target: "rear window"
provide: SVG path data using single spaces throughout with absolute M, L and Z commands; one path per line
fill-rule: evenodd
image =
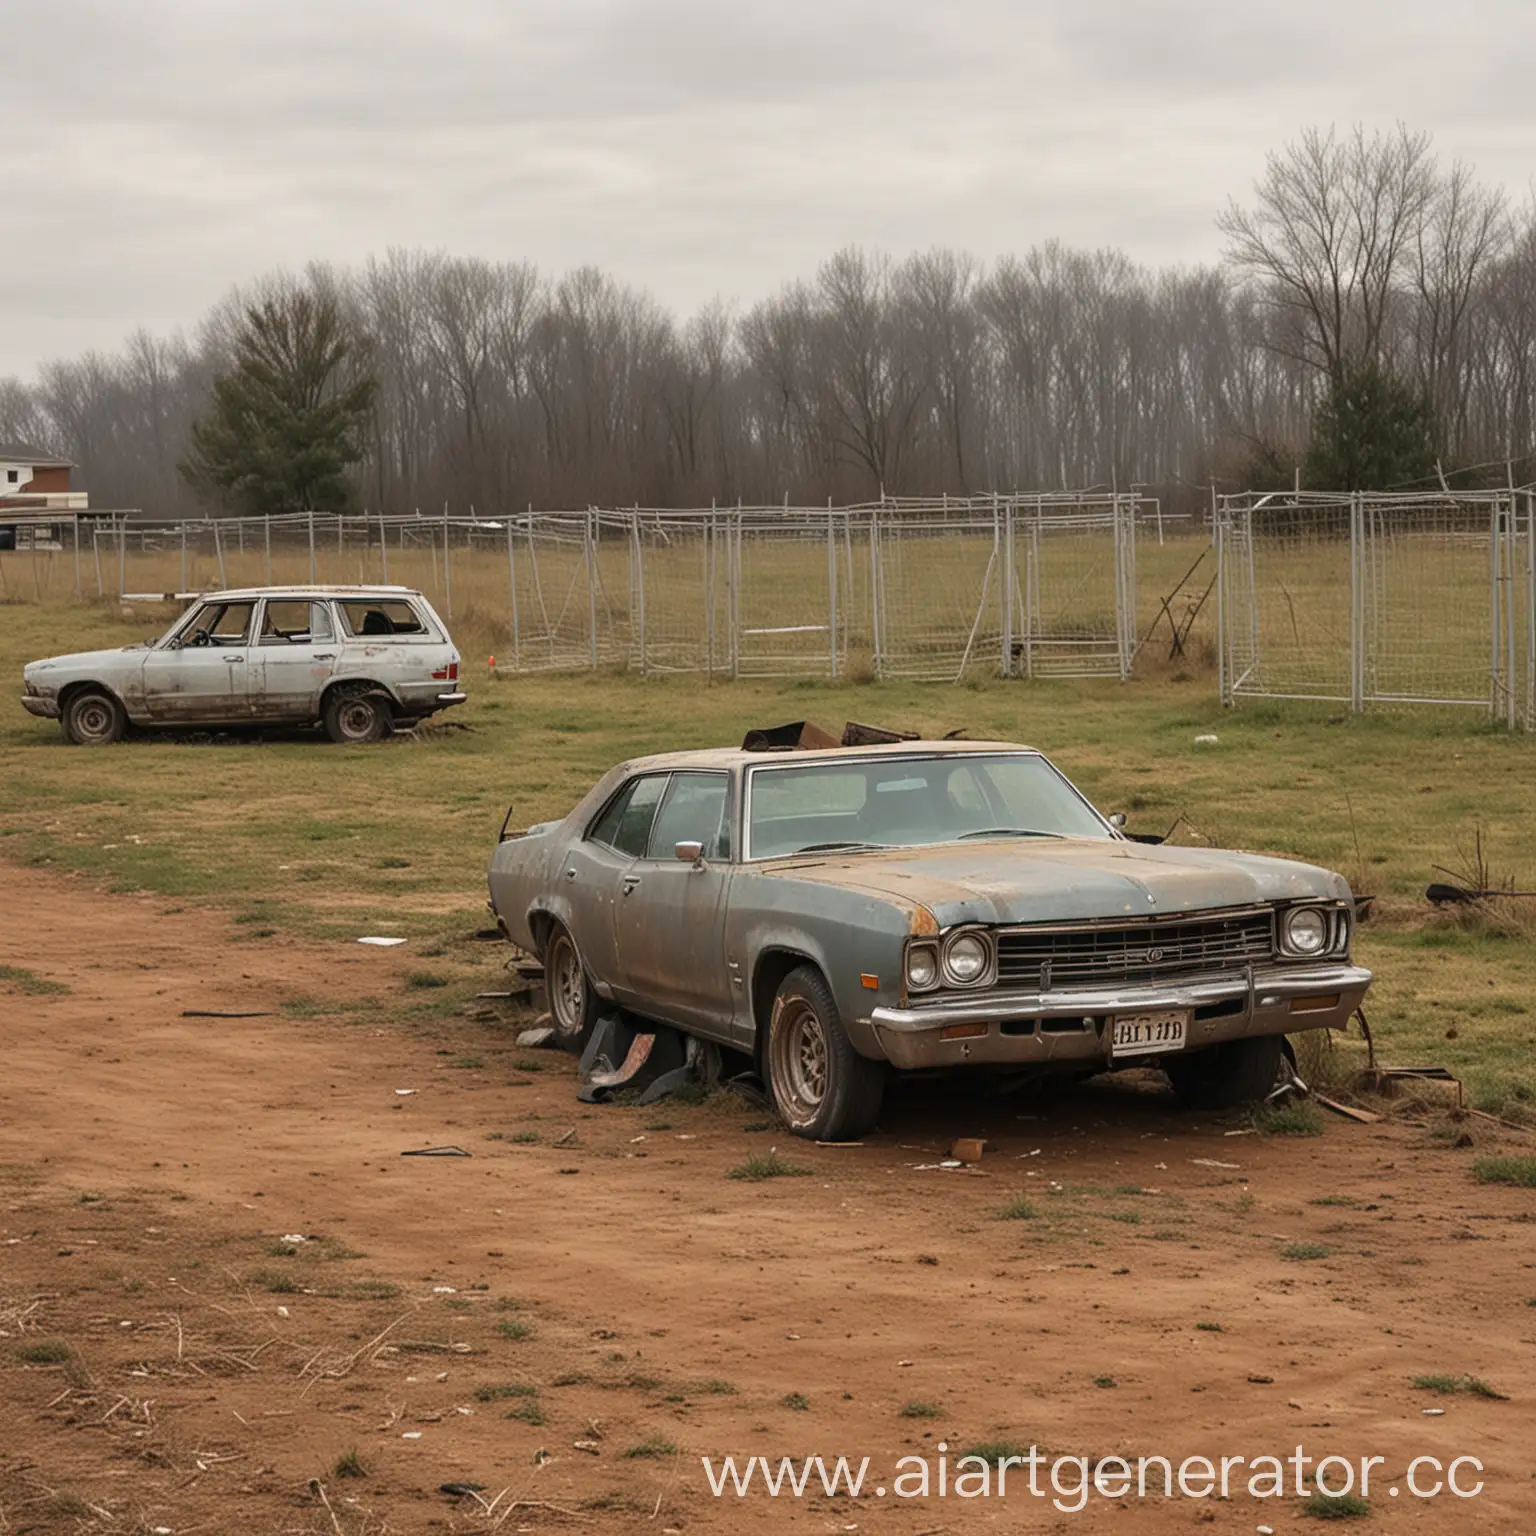
M 396 599 L 355 599 L 342 601 L 339 605 L 348 633 L 356 637 L 375 639 L 426 637 L 431 633 L 424 620 L 411 603 Z

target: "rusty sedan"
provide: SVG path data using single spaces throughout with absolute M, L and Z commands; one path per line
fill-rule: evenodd
M 613 1005 L 753 1057 L 788 1128 L 812 1139 L 853 1138 L 875 1124 L 889 1072 L 955 1069 L 1022 1075 L 1159 1066 L 1185 1104 L 1212 1110 L 1263 1097 L 1276 1083 L 1286 1033 L 1345 1026 L 1373 978 L 1351 962 L 1354 899 L 1340 874 L 1283 858 L 1133 842 L 1038 751 L 1014 744 L 946 741 L 804 751 L 701 750 L 641 758 L 614 767 L 565 818 L 502 837 L 488 871 L 491 903 L 507 936 L 543 959 L 554 1028 L 576 1046 Z

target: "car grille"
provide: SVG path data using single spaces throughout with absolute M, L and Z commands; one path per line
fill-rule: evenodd
M 1273 954 L 1273 914 L 1267 907 L 1206 914 L 1196 918 L 1003 930 L 998 933 L 998 987 L 1040 990 L 1146 983 L 1240 971 L 1250 962 L 1268 960 Z

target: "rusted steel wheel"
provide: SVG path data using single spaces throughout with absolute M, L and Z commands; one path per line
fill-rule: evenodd
M 585 1047 L 597 1019 L 600 1006 L 571 933 L 557 921 L 552 926 L 544 947 L 545 982 L 551 1018 L 557 1041 L 562 1048 L 579 1052 Z
M 388 731 L 392 719 L 386 702 L 375 693 L 350 693 L 336 690 L 327 698 L 324 709 L 324 723 L 331 740 L 339 744 L 367 744 L 379 741 Z
M 121 740 L 126 730 L 126 715 L 120 703 L 111 694 L 99 689 L 91 688 L 72 694 L 63 710 L 61 724 L 67 740 L 73 744 L 90 746 L 111 744 Z
M 885 1063 L 865 1059 L 855 1051 L 842 1025 L 832 994 L 819 970 L 807 964 L 790 973 L 778 989 L 770 1022 L 766 1053 L 769 1083 L 777 1110 L 791 1132 L 815 1140 L 852 1140 L 872 1127 L 878 1115 L 885 1082 Z

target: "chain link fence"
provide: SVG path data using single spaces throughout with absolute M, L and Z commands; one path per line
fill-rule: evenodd
M 59 526 L 57 539 L 0 558 L 0 580 L 35 598 L 185 595 L 220 588 L 308 583 L 394 582 L 424 590 L 449 620 L 472 618 L 497 638 L 499 669 L 521 671 L 614 667 L 746 677 L 843 676 L 954 680 L 970 675 L 1127 677 L 1136 644 L 1135 540 L 1138 518 L 1151 527 L 1156 504 L 1132 494 L 1055 493 L 882 502 L 840 507 L 595 508 L 498 516 L 317 514 L 160 523 L 134 515 L 108 515 Z
M 1536 547 L 1532 531 L 1533 492 L 1518 490 L 1435 494 L 1296 494 L 1221 498 L 1216 509 L 1221 685 L 1224 703 L 1259 697 L 1332 700 L 1358 711 L 1373 703 L 1475 706 L 1511 727 L 1536 728 Z

